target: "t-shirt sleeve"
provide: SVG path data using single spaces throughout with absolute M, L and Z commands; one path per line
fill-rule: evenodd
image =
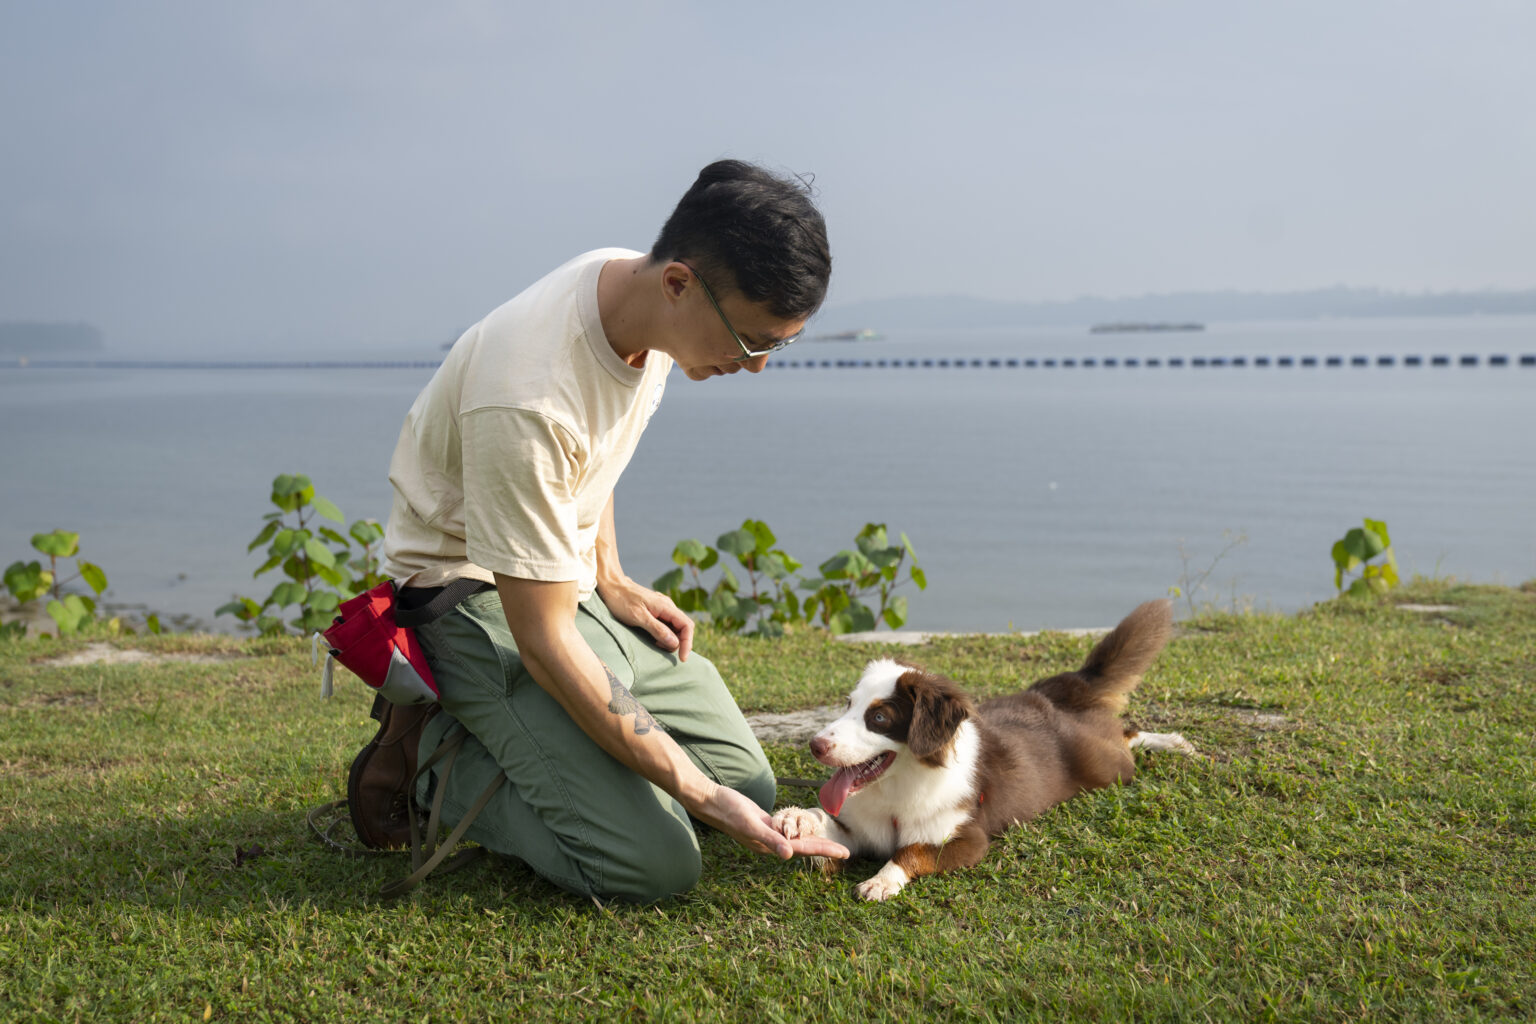
M 520 578 L 554 582 L 579 580 L 582 570 L 575 485 L 581 470 L 581 456 L 573 435 L 549 417 L 529 410 L 495 407 L 474 410 L 463 415 L 460 426 L 462 449 L 466 555 L 471 562 L 497 573 Z

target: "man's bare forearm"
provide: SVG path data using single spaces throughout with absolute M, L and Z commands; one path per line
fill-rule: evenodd
M 575 627 L 575 584 L 543 584 L 497 576 L 497 586 L 523 663 L 536 682 L 551 695 L 589 737 L 613 757 L 690 808 L 707 797 L 716 784 L 701 772 L 607 665 L 598 658 Z

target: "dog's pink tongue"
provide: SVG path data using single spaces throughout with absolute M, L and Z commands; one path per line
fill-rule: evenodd
M 837 770 L 833 777 L 819 789 L 819 801 L 821 806 L 829 815 L 836 817 L 853 787 L 856 773 L 852 767 L 845 767 Z

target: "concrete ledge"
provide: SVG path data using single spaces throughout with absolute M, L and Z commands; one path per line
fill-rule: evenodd
M 842 634 L 835 637 L 839 642 L 867 644 L 883 644 L 909 646 L 923 645 L 938 637 L 974 636 L 993 637 L 1030 637 L 1048 633 L 1057 633 L 1075 636 L 1100 636 L 1108 633 L 1112 627 L 1097 627 L 1093 628 L 1073 628 L 995 633 L 927 631 L 867 631 Z

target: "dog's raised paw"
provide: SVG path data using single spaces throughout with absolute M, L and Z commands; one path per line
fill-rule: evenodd
M 775 813 L 771 820 L 772 827 L 787 839 L 821 836 L 821 816 L 816 812 L 802 808 L 785 808 Z

